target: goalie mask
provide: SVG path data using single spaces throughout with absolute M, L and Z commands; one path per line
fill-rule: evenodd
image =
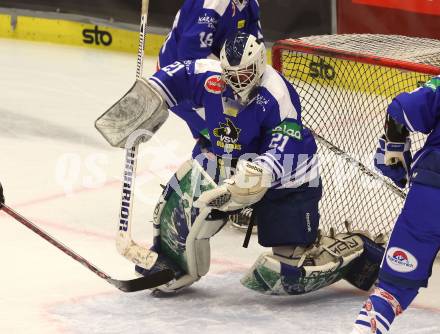
M 233 37 L 227 40 L 223 46 L 220 55 L 223 79 L 232 89 L 241 102 L 247 103 L 254 88 L 259 85 L 266 66 L 266 50 L 263 42 L 257 40 L 255 36 L 240 32 Z

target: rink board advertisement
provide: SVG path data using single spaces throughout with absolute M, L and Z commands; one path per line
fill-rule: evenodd
M 261 16 L 261 21 L 266 40 L 277 40 L 283 38 L 331 33 L 332 21 L 331 1 L 310 2 L 309 0 L 260 0 Z M 0 8 L 35 11 L 46 13 L 55 13 L 63 15 L 74 15 L 105 20 L 116 23 L 122 23 L 132 25 L 132 30 L 137 30 L 140 18 L 141 0 L 98 0 L 94 1 L 82 0 L 75 1 L 59 0 L 2 0 Z M 183 0 L 149 0 L 148 26 L 162 28 L 165 34 L 171 28 L 175 15 L 184 2 Z
M 115 51 L 136 52 L 139 44 L 139 32 L 102 25 L 87 23 L 83 23 L 66 20 L 25 16 L 13 16 L 4 14 L 0 14 L 0 37 L 7 38 L 13 38 L 37 41 L 52 42 L 56 43 L 90 47 L 95 48 Z M 153 34 L 147 34 L 147 41 L 146 54 L 153 55 L 157 55 L 164 40 L 164 36 Z
M 440 1 L 424 0 L 409 0 L 405 1 L 397 0 L 338 0 L 337 5 L 337 17 L 338 33 L 362 33 L 393 34 L 440 39 Z

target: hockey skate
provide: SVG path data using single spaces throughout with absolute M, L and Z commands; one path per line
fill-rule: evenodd
M 251 220 L 253 212 L 253 208 L 249 207 L 247 207 L 236 213 L 232 214 L 228 216 L 228 223 L 234 228 L 240 231 L 245 232 L 248 230 Z M 258 232 L 257 225 L 254 224 L 252 227 L 252 234 L 256 234 Z

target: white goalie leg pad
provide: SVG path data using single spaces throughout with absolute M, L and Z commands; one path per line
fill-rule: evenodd
M 188 236 L 186 244 L 187 250 L 187 258 L 189 273 L 191 276 L 198 279 L 208 273 L 211 261 L 210 238 L 216 234 L 225 224 L 225 220 L 207 220 L 211 210 L 206 208 L 201 210 L 199 215 L 193 225 Z
M 154 213 L 155 241 L 155 245 L 159 245 L 164 242 L 167 243 L 171 242 L 174 245 L 181 244 L 174 249 L 176 256 L 184 261 L 176 264 L 184 269 L 185 274 L 170 282 L 157 289 L 166 292 L 173 292 L 188 286 L 197 281 L 209 271 L 211 257 L 210 254 L 210 238 L 220 230 L 224 224 L 224 219 L 212 219 L 211 208 L 207 208 L 201 209 L 192 224 L 190 223 L 192 214 L 191 207 L 194 199 L 198 197 L 203 189 L 210 189 L 217 186 L 196 161 L 191 160 L 184 163 L 178 170 L 175 175 L 168 184 L 157 205 Z M 187 225 L 189 232 L 185 237 L 185 240 L 169 240 L 169 233 L 172 228 L 172 234 L 178 233 L 174 225 L 170 224 L 170 220 L 174 216 L 169 213 L 174 210 L 167 202 L 170 198 L 169 196 L 174 199 L 169 203 L 175 203 L 178 197 L 181 204 L 185 206 L 184 212 L 180 211 L 182 221 L 179 223 Z M 165 228 L 165 235 L 161 236 L 161 225 L 163 223 L 162 229 Z M 178 219 L 179 215 L 175 215 L 174 218 Z
M 148 141 L 151 137 L 166 120 L 168 117 L 169 113 L 160 94 L 144 79 L 138 79 L 126 94 L 95 121 L 95 127 L 112 146 L 123 148 L 127 146 L 133 146 L 138 143 Z
M 211 261 L 210 238 L 214 235 L 224 226 L 225 222 L 222 220 L 205 220 L 210 210 L 206 208 L 206 211 L 200 214 L 193 225 L 186 242 L 186 257 L 188 268 L 188 274 L 173 280 L 157 288 L 159 290 L 167 293 L 176 291 L 189 286 L 208 273 Z
M 274 248 L 275 253 L 264 253 L 259 257 L 254 265 L 243 278 L 241 282 L 244 286 L 262 293 L 276 295 L 291 295 L 302 294 L 317 290 L 334 283 L 343 277 L 347 269 L 347 265 L 362 254 L 363 250 L 363 241 L 359 236 L 345 233 L 341 233 L 333 237 L 324 237 L 319 240 L 319 243 L 308 248 L 296 247 L 292 247 Z

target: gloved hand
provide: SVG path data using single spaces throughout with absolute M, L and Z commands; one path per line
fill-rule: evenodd
M 255 163 L 241 160 L 237 163 L 236 174 L 229 179 L 226 179 L 223 184 L 211 190 L 205 191 L 193 205 L 198 208 L 209 207 L 223 211 L 235 211 L 251 205 L 259 201 L 264 195 L 271 184 L 272 175 L 269 171 Z
M 374 159 L 374 166 L 385 176 L 389 178 L 400 188 L 404 188 L 408 181 L 408 174 L 412 158 L 411 151 L 410 153 L 411 142 L 410 137 L 406 138 L 406 142 L 388 142 L 385 136 L 382 136 L 379 141 Z

